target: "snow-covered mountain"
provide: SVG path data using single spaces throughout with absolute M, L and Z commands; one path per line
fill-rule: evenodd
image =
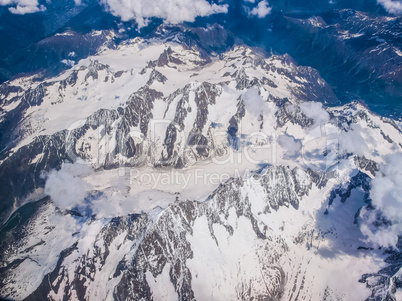
M 397 300 L 402 297 L 400 214 L 394 212 L 398 199 L 402 140 L 400 123 L 374 114 L 358 102 L 335 107 L 338 101 L 331 88 L 314 69 L 297 65 L 288 55 L 277 56 L 244 46 L 236 46 L 222 54 L 208 53 L 187 34 L 170 34 L 163 25 L 153 39 L 134 38 L 117 47 L 109 47 L 110 36 L 97 55 L 81 60 L 69 70 L 53 78 L 41 79 L 35 75 L 17 78 L 0 86 L 1 121 L 0 198 L 2 227 L 0 231 L 0 296 L 18 300 L 195 300 Z

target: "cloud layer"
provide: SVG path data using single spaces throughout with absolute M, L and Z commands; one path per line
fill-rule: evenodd
M 362 233 L 366 236 L 368 241 L 376 245 L 388 247 L 397 245 L 398 235 L 402 235 L 402 188 L 400 184 L 402 183 L 402 154 L 396 154 L 387 157 L 385 163 L 380 168 L 380 172 L 373 180 L 370 194 L 375 210 L 370 210 L 363 208 L 360 215 L 363 221 L 361 228 Z
M 80 178 L 91 173 L 91 169 L 87 166 L 82 164 L 63 164 L 61 170 L 52 170 L 48 175 L 45 187 L 45 193 L 49 195 L 53 200 L 54 204 L 61 209 L 70 209 L 76 206 L 82 205 L 87 194 L 88 184 Z
M 97 0 L 102 4 L 114 15 L 119 17 L 124 21 L 135 19 L 140 28 L 145 26 L 151 17 L 158 17 L 164 19 L 167 23 L 177 24 L 185 21 L 192 22 L 199 16 L 207 16 L 218 13 L 227 13 L 228 5 L 226 4 L 221 5 L 211 4 L 205 0 L 194 0 L 190 1 L 184 0 L 171 0 L 167 1 L 161 0 Z M 46 6 L 39 4 L 38 0 L 0 0 L 0 6 L 10 6 L 9 11 L 14 14 L 25 14 L 46 11 Z M 270 14 L 272 9 L 266 0 L 261 0 L 256 6 L 251 9 L 244 6 L 250 17 L 254 17 L 263 18 Z M 398 15 L 402 14 L 402 0 L 377 0 L 378 4 L 383 6 L 388 13 Z M 246 3 L 255 4 L 257 0 L 245 0 Z M 76 5 L 81 5 L 82 0 L 74 0 Z
M 278 138 L 278 142 L 280 146 L 286 150 L 285 157 L 287 159 L 295 157 L 299 155 L 301 151 L 302 147 L 302 145 L 300 141 L 295 139 L 293 136 L 287 135 L 280 135 Z
M 39 4 L 37 0 L 0 0 L 0 5 L 3 6 L 12 6 L 10 7 L 9 7 L 9 11 L 14 14 L 18 14 L 23 15 L 23 14 L 39 12 L 41 11 L 45 11 L 46 9 L 44 6 Z
M 402 1 L 398 0 L 377 0 L 377 2 L 383 6 L 387 12 L 392 13 L 390 14 L 401 15 L 402 13 Z
M 325 109 L 323 108 L 322 103 L 316 102 L 310 101 L 312 102 L 305 102 L 300 105 L 300 108 L 303 113 L 309 118 L 313 119 L 314 120 L 314 124 L 315 126 L 320 125 L 322 125 L 329 121 L 329 115 Z
M 228 9 L 228 5 L 221 5 L 211 4 L 204 0 L 194 0 L 190 1 L 186 0 L 172 0 L 168 1 L 164 0 L 100 0 L 100 3 L 104 5 L 108 11 L 114 15 L 119 17 L 124 21 L 135 19 L 139 27 L 147 26 L 149 18 L 156 17 L 164 19 L 165 22 L 173 24 L 181 23 L 186 21 L 191 22 L 195 21 L 195 18 L 199 16 L 207 16 L 218 13 L 227 13 Z
M 220 1 L 221 4 L 210 3 L 206 0 L 171 0 L 167 1 L 163 0 L 98 0 L 101 5 L 109 12 L 115 16 L 120 18 L 124 21 L 135 20 L 140 28 L 146 26 L 151 18 L 155 17 L 163 19 L 166 23 L 177 24 L 184 22 L 194 22 L 197 16 L 203 17 L 215 14 L 228 12 L 228 4 L 222 4 L 226 1 Z M 38 0 L 0 0 L 0 6 L 9 6 L 9 11 L 14 14 L 25 14 L 38 12 L 47 10 L 45 6 L 40 4 Z M 243 7 L 250 17 L 263 18 L 270 14 L 272 9 L 266 0 L 259 1 L 253 0 L 245 0 L 249 5 Z M 77 6 L 82 4 L 82 0 L 73 0 Z M 255 7 L 250 8 L 250 5 Z M 50 1 L 46 1 L 48 4 Z
M 257 6 L 252 9 L 249 13 L 250 16 L 256 16 L 259 18 L 263 18 L 270 14 L 272 9 L 273 8 L 269 7 L 268 3 L 266 0 L 262 0 L 264 1 L 259 2 Z M 253 1 L 248 1 L 253 3 L 255 2 Z
M 120 18 L 124 21 L 135 20 L 140 28 L 146 26 L 151 18 L 155 17 L 163 19 L 165 23 L 176 24 L 184 22 L 194 22 L 197 17 L 203 17 L 215 14 L 228 12 L 228 4 L 222 4 L 226 1 L 220 1 L 221 4 L 210 3 L 206 0 L 171 0 L 167 1 L 163 0 L 98 0 L 101 5 L 109 12 L 115 16 Z M 40 4 L 38 0 L 0 0 L 0 6 L 9 6 L 9 11 L 14 14 L 25 14 L 38 12 L 47 10 L 45 6 Z M 259 1 L 253 0 L 245 0 L 249 5 L 243 7 L 250 17 L 263 18 L 270 14 L 272 9 L 266 0 Z M 76 5 L 81 5 L 82 0 L 74 0 Z M 255 7 L 250 8 L 250 5 Z M 50 1 L 46 1 L 48 4 Z
M 195 18 L 199 16 L 207 16 L 218 13 L 227 13 L 228 9 L 228 4 L 223 5 L 211 4 L 205 0 L 171 0 L 167 1 L 163 0 L 98 0 L 110 13 L 120 18 L 124 21 L 128 21 L 134 19 L 140 27 L 146 26 L 149 22 L 149 18 L 156 17 L 164 19 L 166 23 L 176 24 L 181 23 L 186 21 L 191 22 L 195 21 Z M 14 14 L 25 14 L 38 12 L 47 10 L 45 6 L 39 4 L 38 0 L 0 0 L 0 6 L 10 6 L 9 11 Z M 76 5 L 80 5 L 82 0 L 74 0 Z M 261 6 L 259 14 L 264 13 L 264 7 Z

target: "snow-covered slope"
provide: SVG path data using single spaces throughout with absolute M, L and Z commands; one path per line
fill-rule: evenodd
M 16 79 L 1 86 L 1 102 L 2 156 L 0 160 L 1 194 L 1 237 L 0 295 L 15 299 L 40 300 L 151 300 L 252 300 L 379 300 L 384 297 L 396 299 L 401 293 L 401 245 L 398 232 L 385 243 L 375 242 L 376 228 L 386 231 L 390 227 L 399 227 L 398 217 L 386 211 L 370 187 L 381 187 L 380 178 L 392 189 L 392 177 L 399 177 L 399 172 L 385 168 L 401 154 L 402 138 L 399 124 L 391 119 L 379 117 L 357 102 L 340 107 L 325 107 L 337 101 L 331 89 L 314 69 L 296 65 L 289 56 L 265 56 L 257 50 L 239 45 L 220 56 L 210 56 L 178 34 L 163 38 L 150 40 L 134 39 L 115 49 L 104 49 L 97 55 L 81 61 L 70 70 L 55 78 L 39 81 L 33 76 Z M 10 122 L 18 117 L 20 123 Z
M 274 131 L 275 120 L 257 121 L 264 113 L 273 114 L 283 102 L 296 103 L 306 100 L 334 100 L 333 93 L 316 71 L 310 68 L 295 66 L 289 57 L 273 57 L 266 59 L 244 47 L 237 47 L 223 56 L 210 58 L 194 47 L 190 49 L 184 44 L 179 44 L 179 37 L 174 36 L 172 40 L 134 40 L 116 50 L 106 49 L 97 56 L 80 62 L 76 67 L 57 78 L 38 83 L 34 78 L 22 78 L 3 85 L 2 110 L 3 146 L 5 150 L 1 159 L 5 169 L 21 163 L 21 156 L 27 161 L 16 176 L 4 185 L 13 189 L 11 195 L 19 199 L 45 183 L 40 177 L 40 171 L 58 167 L 63 160 L 75 161 L 79 158 L 89 161 L 94 168 L 113 168 L 119 166 L 137 166 L 141 165 L 186 167 L 197 161 L 211 158 L 215 151 L 227 152 L 226 131 L 233 137 L 260 132 L 265 144 Z M 10 205 L 10 195 L 3 195 L 3 217 L 11 210 L 4 205 Z M 248 121 L 244 124 L 244 132 L 237 134 L 239 123 L 243 119 Z M 32 179 L 26 180 L 27 168 L 32 175 Z M 2 169 L 1 174 L 10 173 Z M 251 108 L 261 106 L 262 110 Z M 17 125 L 14 120 L 22 120 Z

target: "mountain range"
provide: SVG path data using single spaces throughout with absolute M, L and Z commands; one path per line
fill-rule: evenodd
M 0 295 L 8 300 L 398 300 L 402 297 L 402 226 L 401 221 L 402 141 L 400 115 L 401 55 L 401 17 L 388 15 L 374 2 L 358 1 L 346 10 L 344 2 L 317 4 L 313 1 L 270 1 L 272 11 L 264 18 L 243 17 L 240 22 L 232 16 L 247 11 L 235 1 L 229 3 L 227 17 L 218 20 L 222 14 L 200 17 L 193 23 L 167 24 L 157 18 L 139 30 L 132 21 L 124 21 L 104 11 L 98 2 L 85 2 L 81 5 L 54 1 L 36 15 L 18 17 L 49 26 L 35 31 L 39 36 L 3 48 L 3 82 L 0 87 Z M 2 6 L 2 16 L 12 18 L 11 11 Z M 66 10 L 62 17 L 55 17 L 58 10 Z

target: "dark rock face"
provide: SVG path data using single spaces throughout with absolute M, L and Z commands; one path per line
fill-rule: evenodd
M 310 167 L 309 169 L 308 167 L 307 172 L 311 178 L 313 183 L 319 188 L 322 188 L 326 186 L 328 182 L 332 175 L 323 171 L 318 170 L 312 170 Z
M 237 111 L 235 115 L 229 120 L 229 125 L 227 129 L 228 139 L 229 145 L 235 149 L 237 149 L 240 147 L 239 142 L 238 136 L 237 135 L 239 130 L 239 126 L 241 122 L 241 120 L 245 115 L 245 107 L 244 102 L 241 97 L 238 100 L 237 107 Z
M 282 166 L 270 169 L 273 172 L 268 172 L 262 179 L 262 184 L 269 198 L 268 200 L 271 208 L 277 211 L 282 205 L 287 207 L 290 205 L 297 209 L 299 204 L 299 198 L 307 194 L 311 187 L 311 183 L 303 185 L 300 180 L 300 176 L 304 176 L 297 172 L 300 170 L 296 169 L 290 170 Z M 277 180 L 281 184 L 277 185 Z
M 45 83 L 41 83 L 34 88 L 30 88 L 24 91 L 19 87 L 10 86 L 7 84 L 2 84 L 1 98 L 0 103 L 5 106 L 11 104 L 20 100 L 20 103 L 12 110 L 5 115 L 3 120 L 0 123 L 0 148 L 9 148 L 14 142 L 14 140 L 19 140 L 26 136 L 23 130 L 18 130 L 18 125 L 21 121 L 23 115 L 28 108 L 32 106 L 38 106 L 42 103 L 43 99 L 46 95 L 46 91 L 49 84 Z M 7 101 L 6 100 L 11 93 L 15 93 L 18 94 Z
M 205 82 L 193 89 L 190 85 L 186 85 L 184 88 L 177 91 L 170 96 L 167 101 L 170 104 L 177 97 L 181 97 L 176 106 L 176 112 L 172 123 L 168 126 L 164 142 L 164 150 L 162 154 L 162 162 L 157 163 L 166 166 L 172 166 L 181 167 L 186 160 L 184 153 L 180 153 L 177 143 L 177 137 L 185 128 L 185 119 L 191 110 L 196 110 L 196 116 L 192 125 L 189 125 L 191 129 L 188 137 L 184 137 L 186 141 L 185 145 L 190 147 L 195 146 L 196 152 L 192 154 L 197 158 L 204 158 L 209 156 L 212 150 L 211 138 L 204 135 L 209 114 L 209 107 L 216 103 L 216 99 L 222 92 L 220 85 L 215 85 Z M 190 93 L 194 91 L 194 98 L 195 108 L 190 105 Z
M 44 83 L 46 84 L 39 84 L 36 88 L 32 89 L 31 88 L 26 91 L 23 96 L 21 101 L 25 104 L 25 107 L 33 106 L 37 106 L 41 104 L 44 97 L 46 93 L 46 86 L 48 86 L 48 84 Z
M 140 90 L 132 95 L 128 100 L 128 104 L 124 111 L 123 120 L 121 125 L 126 133 L 128 133 L 130 126 L 136 127 L 138 126 L 143 134 L 146 135 L 148 131 L 149 120 L 153 117 L 151 111 L 153 107 L 153 103 L 155 99 L 162 97 L 162 93 L 152 89 L 145 87 L 144 89 Z
M 397 290 L 402 288 L 402 277 L 398 272 L 402 265 L 402 238 L 400 236 L 398 242 L 396 249 L 392 250 L 385 250 L 385 254 L 389 254 L 385 261 L 387 263 L 386 267 L 377 272 L 373 273 L 364 274 L 359 281 L 366 284 L 368 288 L 370 288 L 372 292 L 369 298 L 365 299 L 369 301 L 374 300 L 385 300 L 396 301 L 395 294 Z
M 143 215 L 127 215 L 129 216 L 113 218 L 98 234 L 93 247 L 93 255 L 86 254 L 81 257 L 75 273 L 76 277 L 73 279 L 69 279 L 65 272 L 66 266 L 64 266 L 66 260 L 73 252 L 77 250 L 77 243 L 75 243 L 69 248 L 61 252 L 57 265 L 54 270 L 45 276 L 39 287 L 31 294 L 25 300 L 32 300 L 47 299 L 49 292 L 59 293 L 59 290 L 63 289 L 63 294 L 68 300 L 73 294 L 77 296 L 79 300 L 85 300 L 85 295 L 88 283 L 94 280 L 95 275 L 101 272 L 104 265 L 107 259 L 110 254 L 109 247 L 112 241 L 119 235 L 123 234 L 126 240 L 135 242 L 140 239 L 147 223 L 147 217 Z M 121 272 L 120 268 L 125 265 L 122 264 L 116 267 L 116 275 Z M 59 279 L 56 285 L 48 285 L 54 282 Z
M 11 212 L 13 206 L 19 207 L 22 199 L 37 188 L 44 186 L 45 181 L 42 175 L 43 171 L 48 171 L 54 168 L 59 168 L 62 162 L 68 159 L 65 150 L 65 144 L 66 132 L 64 131 L 51 137 L 47 136 L 40 136 L 34 139 L 32 143 L 25 147 L 21 148 L 16 152 L 4 163 L 0 165 L 0 177 L 3 179 L 0 184 L 0 188 L 2 192 L 0 199 L 1 212 L 0 219 L 3 223 Z M 30 163 L 31 160 L 40 155 L 40 159 L 34 164 Z
M 32 44 L 27 48 L 18 49 L 6 58 L 7 66 L 13 66 L 12 70 L 8 70 L 11 74 L 7 76 L 8 78 L 19 73 L 37 72 L 42 71 L 45 76 L 54 75 L 66 69 L 66 65 L 60 62 L 65 59 L 72 60 L 75 62 L 90 55 L 96 54 L 100 47 L 105 45 L 111 48 L 116 47 L 112 38 L 111 31 L 104 31 L 100 34 L 92 33 L 83 33 L 76 31 L 66 29 L 64 33 L 52 36 L 46 37 Z M 69 57 L 69 53 L 75 53 L 74 57 Z
M 15 86 L 11 86 L 13 85 L 3 83 L 3 84 L 0 85 L 0 93 L 2 97 L 1 99 L 1 103 L 2 105 L 6 105 L 8 103 L 4 100 L 9 97 L 10 94 L 15 93 L 23 92 L 23 90 L 21 87 Z
M 152 85 L 155 81 L 159 82 L 164 84 L 167 80 L 167 78 L 162 74 L 154 69 L 153 69 L 149 79 L 147 83 L 148 86 Z
M 302 128 L 306 128 L 312 126 L 314 122 L 313 120 L 309 118 L 301 111 L 300 107 L 291 104 L 288 99 L 283 99 L 281 100 L 277 100 L 277 105 L 279 109 L 275 115 L 277 118 L 277 123 L 278 127 L 284 126 L 287 122 L 291 122 L 291 123 L 300 125 Z
M 285 62 L 285 66 L 297 66 L 293 72 L 286 68 L 276 68 L 272 65 L 270 68 L 275 70 L 276 73 L 287 78 L 292 82 L 299 85 L 292 91 L 293 95 L 299 99 L 307 101 L 316 101 L 321 102 L 327 105 L 335 105 L 340 103 L 333 91 L 331 87 L 324 81 L 322 79 L 318 71 L 310 67 L 298 66 L 296 64 L 290 56 L 284 55 L 281 60 Z M 268 64 L 267 68 L 269 68 Z
M 375 162 L 364 157 L 356 156 L 355 158 L 355 162 L 356 164 L 359 168 L 371 173 L 374 177 L 379 170 L 379 168 L 378 163 Z
M 358 172 L 357 175 L 353 176 L 350 181 L 346 187 L 339 186 L 332 190 L 330 196 L 328 203 L 329 206 L 331 206 L 336 197 L 339 196 L 342 203 L 346 202 L 346 201 L 351 195 L 351 191 L 356 188 L 359 187 L 364 191 L 364 198 L 367 202 L 369 201 L 369 197 L 370 187 L 371 178 L 365 174 L 361 172 Z
M 167 66 L 170 63 L 177 65 L 182 65 L 185 63 L 180 60 L 172 55 L 173 53 L 172 49 L 170 47 L 162 53 L 157 61 L 156 65 L 159 67 Z
M 124 296 L 130 300 L 137 300 L 144 297 L 151 298 L 151 293 L 144 273 L 148 271 L 155 277 L 161 273 L 168 262 L 171 267 L 169 272 L 171 281 L 178 295 L 179 300 L 186 300 L 193 299 L 194 295 L 191 288 L 191 273 L 186 266 L 186 260 L 192 257 L 191 247 L 185 238 L 186 232 L 191 231 L 191 222 L 180 216 L 181 207 L 172 206 L 169 213 L 162 215 L 155 226 L 150 228 L 139 246 L 142 252 L 138 252 L 134 258 L 132 258 L 127 270 L 123 272 L 123 276 L 121 281 L 116 287 L 114 297 L 118 299 Z M 174 229 L 181 229 L 180 233 Z
M 69 248 L 64 250 L 60 254 L 60 256 L 56 266 L 55 270 L 45 276 L 42 282 L 38 288 L 31 294 L 23 300 L 42 300 L 48 298 L 48 292 L 54 289 L 57 293 L 60 284 L 56 282 L 56 284 L 54 287 L 50 284 L 55 282 L 59 276 L 58 272 L 64 259 L 68 256 L 72 254 L 76 250 L 77 242 Z M 80 286 L 82 282 L 78 280 L 73 280 L 74 284 L 76 285 L 77 295 L 81 297 L 80 300 L 83 300 L 83 294 L 84 292 Z M 68 291 L 68 289 L 64 289 L 63 294 L 63 301 L 71 299 L 71 292 Z M 62 271 L 62 275 L 65 277 L 67 276 Z

